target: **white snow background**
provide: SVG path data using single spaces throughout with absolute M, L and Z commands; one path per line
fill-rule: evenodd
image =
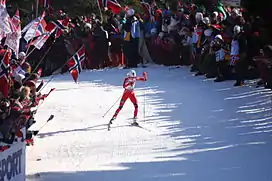
M 139 68 L 135 69 L 139 76 L 144 71 L 148 71 L 148 82 L 136 82 L 136 93 L 139 103 L 139 123 L 148 130 L 129 126 L 133 114 L 134 106 L 128 101 L 113 124 L 110 132 L 106 125 L 119 105 L 117 103 L 104 119 L 104 114 L 123 93 L 122 82 L 128 70 L 112 69 L 85 71 L 80 75 L 79 84 L 75 84 L 69 74 L 59 75 L 42 91 L 47 92 L 52 88 L 57 88 L 39 108 L 36 118 L 37 122 L 31 129 L 39 129 L 51 114 L 55 115 L 54 119 L 45 126 L 35 140 L 35 146 L 27 148 L 27 181 L 185 181 L 272 181 L 271 135 L 272 129 L 272 91 L 267 89 L 255 88 L 256 81 L 248 81 L 245 87 L 233 87 L 234 81 L 227 81 L 220 83 L 214 83 L 212 79 L 206 79 L 202 77 L 194 77 L 188 68 L 178 68 L 158 66 L 153 65 L 148 68 Z

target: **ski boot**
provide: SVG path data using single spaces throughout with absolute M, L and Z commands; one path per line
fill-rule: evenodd
M 116 118 L 117 117 L 112 117 L 112 118 L 108 124 L 111 125 L 112 123 Z
M 134 117 L 133 120 L 132 126 L 139 126 L 139 124 L 137 122 L 137 117 Z
M 116 118 L 117 117 L 114 117 L 109 121 L 108 126 L 108 132 L 110 130 L 110 126 L 112 123 Z

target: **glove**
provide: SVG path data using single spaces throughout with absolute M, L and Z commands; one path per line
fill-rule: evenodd
M 35 110 L 31 112 L 33 113 L 31 114 L 36 114 L 37 112 L 37 110 Z
M 145 79 L 146 81 L 147 79 L 147 72 L 143 72 L 143 76 Z

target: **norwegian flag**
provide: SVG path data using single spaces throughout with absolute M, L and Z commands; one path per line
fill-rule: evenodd
M 44 34 L 40 36 L 34 40 L 30 42 L 27 46 L 28 47 L 32 45 L 34 46 L 39 50 L 41 49 L 46 42 L 50 36 L 50 34 L 48 33 L 46 34 Z
M 20 41 L 21 35 L 21 23 L 20 18 L 19 11 L 17 8 L 16 14 L 12 17 L 10 22 L 11 22 L 13 29 L 12 27 L 12 32 L 8 34 L 7 35 L 5 43 L 9 48 L 13 50 L 16 56 L 16 58 L 18 58 L 19 50 Z
M 82 70 L 82 68 L 85 58 L 85 47 L 83 46 L 75 53 L 76 54 L 72 56 L 74 57 L 72 57 L 67 61 L 67 65 L 69 69 L 69 71 L 73 78 L 76 83 L 77 83 L 78 77 Z
M 63 33 L 65 30 L 68 31 L 69 31 L 70 19 L 71 18 L 66 17 L 68 18 L 63 19 L 65 20 L 60 20 L 52 21 L 47 24 L 46 29 L 47 31 L 51 31 L 52 29 L 56 28 L 55 38 L 59 38 Z
M 62 30 L 64 30 L 68 27 L 65 27 L 65 25 L 63 23 L 64 20 L 59 20 L 51 22 L 56 25 L 54 26 L 58 26 L 56 27 Z
M 12 18 L 11 20 L 14 28 L 17 32 L 17 30 L 21 31 L 21 24 L 19 11 L 18 8 L 15 14 Z
M 43 17 L 44 19 L 44 13 L 42 16 L 38 17 L 37 18 L 33 20 L 23 28 L 22 33 L 24 33 L 28 31 L 28 30 L 34 26 L 38 26 L 36 25 L 40 23 L 38 22 L 40 22 Z
M 51 23 L 49 28 L 48 25 L 45 29 L 45 30 L 44 34 L 41 35 L 34 40 L 30 42 L 27 46 L 27 47 L 32 45 L 36 47 L 36 48 L 40 50 L 46 42 L 53 32 L 55 32 L 56 28 L 57 29 L 56 25 L 52 24 L 51 26 Z
M 117 0 L 99 0 L 100 7 L 101 5 L 103 8 L 107 8 L 111 9 L 113 13 L 118 14 L 122 11 L 122 7 L 121 6 L 118 2 Z
M 7 34 L 7 33 L 11 33 L 12 32 L 12 28 L 10 22 L 10 17 L 7 11 L 6 6 L 6 0 L 1 0 L 0 3 L 0 23 L 1 21 L 0 26 L 0 30 Z
M 57 32 L 56 30 L 55 38 L 59 38 L 63 33 L 66 29 L 67 30 L 69 31 L 68 26 L 69 28 L 70 18 L 65 18 L 67 19 L 54 21 L 52 22 L 57 28 Z
M 27 31 L 24 37 L 24 39 L 28 42 L 32 39 L 36 37 L 40 36 L 46 33 L 46 28 L 47 24 L 44 18 L 45 16 L 45 11 L 39 19 L 38 20 L 40 21 L 34 21 Z

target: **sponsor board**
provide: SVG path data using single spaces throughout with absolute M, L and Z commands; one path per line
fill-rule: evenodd
M 25 181 L 25 177 L 26 153 L 25 155 L 26 146 L 24 142 L 19 142 L 15 143 L 7 150 L 1 153 L 0 154 L 0 181 Z
M 240 7 L 241 3 L 241 0 L 221 0 L 221 2 L 224 6 L 239 7 Z

